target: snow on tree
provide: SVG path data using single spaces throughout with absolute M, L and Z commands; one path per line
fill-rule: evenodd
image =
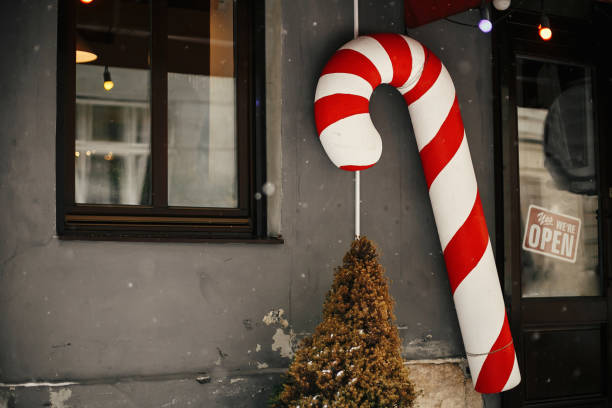
M 393 302 L 388 289 L 388 281 L 379 262 L 376 246 L 364 236 L 353 241 L 349 252 L 344 256 L 343 266 L 336 269 L 333 283 L 323 305 L 323 319 L 313 334 L 302 341 L 287 374 L 287 378 L 282 390 L 272 403 L 275 408 L 305 408 L 309 407 L 330 408 L 377 408 L 410 407 L 414 398 L 414 390 L 400 354 L 400 341 L 393 311 Z

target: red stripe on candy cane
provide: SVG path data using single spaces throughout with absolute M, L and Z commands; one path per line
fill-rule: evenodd
M 407 104 L 413 103 L 426 93 L 432 86 L 439 76 L 442 69 L 441 61 L 427 49 L 425 49 L 425 62 L 422 73 L 418 81 L 414 87 L 403 95 L 404 98 Z
M 489 238 L 479 193 L 477 193 L 473 208 L 465 222 L 453 237 L 444 250 L 444 257 L 452 293 L 454 294 L 455 290 L 467 275 L 471 272 L 481 259 L 488 245 Z
M 508 323 L 507 315 L 504 315 L 504 320 L 500 334 L 491 349 L 490 354 L 488 354 L 479 374 L 475 387 L 476 391 L 483 393 L 496 393 L 503 389 L 507 382 L 511 374 L 515 359 L 515 352 L 512 342 L 512 338 Z
M 457 151 L 462 142 L 464 135 L 464 129 L 460 114 L 457 98 L 456 96 L 452 106 L 446 119 L 435 137 L 420 151 L 420 155 L 428 188 L 431 186 L 436 177 L 452 158 Z
M 321 76 L 331 73 L 350 73 L 361 77 L 369 82 L 373 88 L 377 87 L 381 82 L 380 74 L 374 64 L 366 57 L 362 54 L 353 50 L 347 49 L 343 49 L 337 51 L 332 57 L 326 65 L 321 74 Z
M 358 171 L 367 169 L 373 166 L 374 166 L 375 163 L 368 165 L 364 165 L 360 166 L 354 165 L 341 166 L 340 168 L 343 170 L 350 171 Z
M 382 33 L 380 34 L 374 34 L 370 36 L 377 40 L 383 47 L 389 56 L 393 66 L 393 78 L 389 84 L 396 87 L 403 85 L 408 79 L 410 75 L 412 67 L 412 59 L 410 49 L 407 42 L 401 37 L 395 34 Z
M 320 135 L 327 126 L 340 120 L 356 114 L 369 112 L 369 100 L 357 95 L 345 94 L 336 94 L 324 97 L 316 101 L 314 106 L 317 131 Z

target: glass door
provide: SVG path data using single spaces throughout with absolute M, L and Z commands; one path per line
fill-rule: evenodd
M 611 356 L 609 267 L 610 247 L 610 211 L 612 162 L 610 158 L 610 109 L 612 63 L 608 65 L 593 38 L 597 30 L 609 31 L 610 25 L 595 26 L 586 20 L 554 18 L 555 34 L 549 43 L 538 40 L 536 31 L 538 16 L 531 13 L 514 12 L 498 28 L 494 39 L 497 112 L 496 157 L 497 185 L 497 259 L 502 272 L 507 306 L 523 380 L 520 385 L 502 396 L 503 407 L 610 407 L 612 363 Z
M 520 256 L 522 327 L 518 334 L 522 339 L 525 402 L 547 402 L 579 398 L 598 398 L 604 394 L 604 365 L 605 345 L 602 341 L 605 315 L 594 321 L 587 308 L 594 301 L 603 305 L 600 249 L 599 197 L 597 143 L 595 134 L 591 71 L 589 67 L 516 56 L 516 110 L 519 200 Z M 566 319 L 568 312 L 574 316 Z

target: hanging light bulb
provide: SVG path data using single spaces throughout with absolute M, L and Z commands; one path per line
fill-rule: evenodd
M 485 33 L 489 33 L 492 29 L 493 25 L 491 21 L 491 14 L 490 9 L 487 3 L 483 0 L 481 4 L 480 9 L 481 18 L 478 23 L 478 27 L 481 31 Z
M 511 0 L 493 0 L 492 2 L 494 7 L 498 10 L 500 11 L 504 11 L 508 9 L 510 6 Z
M 92 0 L 80 0 L 82 3 L 87 4 L 91 3 L 94 1 Z
M 108 66 L 105 66 L 105 68 L 103 76 L 104 84 L 103 82 L 104 90 L 109 91 L 114 87 L 114 83 L 111 78 L 111 75 L 109 71 Z
M 76 36 L 76 63 L 85 63 L 93 61 L 97 59 L 98 57 L 91 49 L 87 43 L 78 33 Z
M 550 27 L 550 21 L 548 17 L 544 14 L 542 14 L 540 23 L 538 27 L 538 31 L 539 35 L 542 39 L 542 40 L 547 41 L 551 39 L 552 35 L 552 31 Z

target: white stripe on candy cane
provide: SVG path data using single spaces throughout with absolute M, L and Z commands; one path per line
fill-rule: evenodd
M 473 170 L 466 138 L 464 134 L 463 141 L 453 157 L 438 175 L 430 186 L 429 193 L 441 245 L 443 252 L 449 242 L 468 217 L 474 205 L 478 191 L 476 179 Z
M 416 118 L 412 119 L 412 123 L 419 151 L 431 141 L 436 135 L 442 124 L 448 115 L 455 98 L 455 90 L 448 72 L 442 65 L 442 69 L 438 78 L 434 84 L 421 98 L 409 105 L 410 118 Z
M 375 131 L 370 115 L 367 113 L 349 116 L 334 123 L 325 128 L 320 135 L 320 141 L 325 149 L 335 149 L 339 152 L 333 157 L 332 162 L 338 167 L 349 165 L 370 165 L 374 163 L 379 159 L 382 152 L 382 143 L 377 143 L 369 137 L 364 137 L 365 131 Z M 359 143 L 359 148 L 354 144 Z
M 372 94 L 373 89 L 369 82 L 357 75 L 344 73 L 332 73 L 321 76 L 315 95 L 315 102 L 323 97 L 335 94 L 349 94 L 361 96 L 369 100 Z

